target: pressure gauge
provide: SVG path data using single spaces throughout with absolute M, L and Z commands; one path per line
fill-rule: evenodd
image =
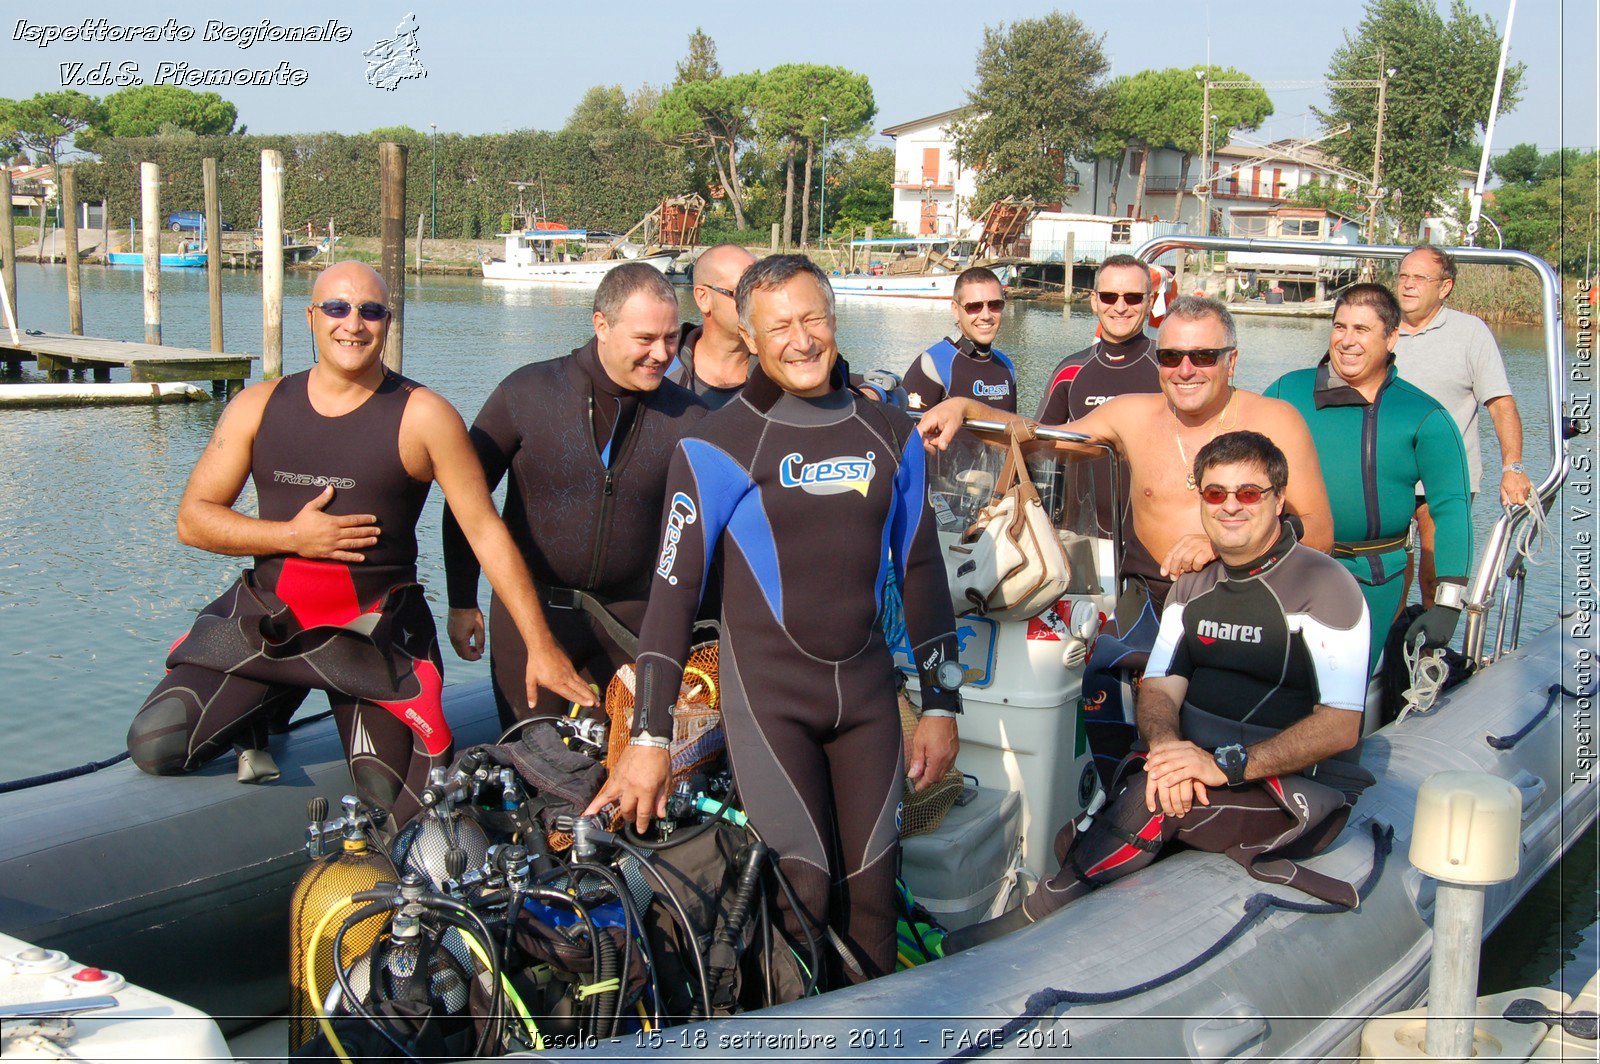
M 936 674 L 936 680 L 940 687 L 949 691 L 958 690 L 962 685 L 965 678 L 965 671 L 963 667 L 958 661 L 946 660 L 937 667 Z
M 1070 613 L 1068 628 L 1073 636 L 1087 643 L 1096 632 L 1099 614 L 1093 604 L 1083 599 L 1074 600 Z

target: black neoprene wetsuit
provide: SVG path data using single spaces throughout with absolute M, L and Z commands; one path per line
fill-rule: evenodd
M 694 396 L 668 380 L 649 393 L 622 389 L 604 372 L 592 341 L 565 357 L 519 368 L 495 388 L 472 426 L 471 436 L 491 489 L 510 473 L 502 516 L 539 589 L 550 628 L 580 674 L 603 690 L 616 669 L 633 658 L 563 591 L 588 591 L 633 633 L 643 620 L 660 525 L 668 463 L 678 442 L 708 411 Z M 533 710 L 523 697 L 527 650 L 504 605 L 494 598 L 489 611 L 490 645 L 496 695 L 503 722 L 555 711 L 564 702 L 543 689 Z M 444 522 L 444 549 L 451 608 L 476 608 L 480 565 L 447 507 Z
M 195 770 L 247 735 L 254 746 L 265 746 L 267 719 L 292 712 L 311 688 L 327 691 L 359 795 L 390 809 L 399 824 L 414 815 L 431 766 L 449 764 L 452 736 L 441 709 L 442 667 L 432 615 L 417 579 L 415 526 L 431 484 L 410 477 L 398 452 L 400 421 L 416 383 L 392 373 L 360 407 L 339 417 L 323 417 L 309 403 L 307 371 L 284 378 L 267 399 L 253 448 L 251 471 L 263 520 L 288 521 L 330 484 L 336 489 L 326 513 L 378 515 L 379 540 L 358 564 L 277 555 L 261 557 L 225 593 L 203 610 L 192 628 L 168 653 L 168 671 L 129 727 L 128 746 L 134 761 L 148 773 L 175 774 Z
M 695 348 L 703 333 L 703 325 L 683 323 L 680 328 L 678 353 L 668 367 L 666 374 L 667 379 L 689 390 L 712 410 L 720 409 L 736 397 L 743 388 L 743 384 L 725 388 L 708 384 L 696 376 L 694 366 Z M 749 357 L 751 367 L 757 365 L 754 355 Z
M 703 421 L 673 457 L 661 549 L 640 644 L 635 731 L 668 736 L 700 593 L 714 564 L 721 576 L 720 703 L 740 801 L 777 855 L 812 926 L 832 923 L 873 975 L 891 972 L 895 961 L 894 881 L 898 850 L 898 816 L 904 771 L 894 668 L 880 624 L 883 583 L 892 565 L 904 591 L 906 624 L 922 680 L 924 710 L 959 711 L 959 694 L 937 684 L 938 665 L 958 659 L 952 606 L 926 494 L 922 443 L 905 413 L 848 392 L 841 361 L 828 394 L 811 400 L 783 392 L 757 368 L 739 400 Z M 789 933 L 803 942 L 798 916 L 785 908 Z M 830 886 L 845 900 L 830 913 Z
M 1337 561 L 1298 543 L 1286 526 L 1271 550 L 1241 567 L 1218 562 L 1179 578 L 1168 598 L 1144 680 L 1177 675 L 1189 681 L 1178 725 L 1183 738 L 1208 750 L 1234 743 L 1246 745 L 1276 734 L 1309 715 L 1317 704 L 1358 715 L 1365 709 L 1368 613 L 1358 585 Z M 1357 751 L 1346 751 L 1296 773 L 1250 781 L 1237 786 L 1208 788 L 1210 805 L 1197 802 L 1182 818 L 1147 811 L 1141 752 L 1130 756 L 1121 788 L 1084 833 L 1069 823 L 1056 838 L 1056 851 L 1063 864 L 1024 904 L 1035 920 L 1092 889 L 1152 863 L 1165 843 L 1178 839 L 1197 849 L 1226 853 L 1262 881 L 1285 883 L 1329 901 L 1354 906 L 1354 888 L 1293 863 L 1330 842 L 1344 824 L 1358 784 L 1371 781 L 1354 761 Z
M 963 336 L 956 339 L 943 338 L 928 349 L 908 368 L 901 380 L 913 409 L 927 410 L 949 396 L 969 397 L 994 408 L 1012 413 L 1017 411 L 1015 372 L 1011 358 L 997 347 L 981 349 L 971 340 Z

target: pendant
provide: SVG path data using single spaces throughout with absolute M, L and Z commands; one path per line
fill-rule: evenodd
M 1186 476 L 1186 486 L 1189 491 L 1197 491 L 1197 482 L 1193 472 L 1191 471 Z

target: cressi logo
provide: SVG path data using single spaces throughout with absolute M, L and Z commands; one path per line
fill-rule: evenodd
M 985 398 L 1002 398 L 1011 394 L 1010 382 L 1002 382 L 991 384 L 977 380 L 973 386 L 973 393 L 976 397 Z
M 1199 622 L 1197 629 L 1197 636 L 1201 642 L 1208 645 L 1220 639 L 1234 642 L 1259 643 L 1263 642 L 1263 628 L 1259 626 L 1225 623 L 1206 619 Z
M 813 495 L 831 495 L 854 491 L 863 496 L 867 494 L 868 486 L 875 476 L 874 453 L 869 451 L 864 457 L 846 456 L 807 463 L 798 452 L 785 456 L 780 463 L 780 484 L 787 488 L 797 487 Z
M 274 482 L 300 486 L 322 488 L 330 485 L 340 490 L 352 490 L 357 484 L 353 479 L 341 477 L 304 474 L 281 471 L 274 471 Z
M 697 511 L 692 499 L 681 491 L 672 496 L 661 551 L 655 573 L 666 579 L 669 584 L 675 585 L 678 581 L 672 572 L 678 552 L 678 548 L 684 529 L 697 521 Z
M 1084 401 L 1084 405 L 1088 407 L 1095 407 L 1102 405 L 1110 400 L 1113 396 L 1098 395 L 1085 397 Z

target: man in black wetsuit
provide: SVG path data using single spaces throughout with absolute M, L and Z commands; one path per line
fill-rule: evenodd
M 156 775 L 195 771 L 237 740 L 263 749 L 268 719 L 292 712 L 311 688 L 327 691 L 359 795 L 391 810 L 397 827 L 416 813 L 430 767 L 449 763 L 452 738 L 440 704 L 442 669 L 432 616 L 416 577 L 416 523 L 432 481 L 439 482 L 528 644 L 536 647 L 515 689 L 518 701 L 532 701 L 539 685 L 572 699 L 589 695 L 543 624 L 529 575 L 493 506 L 458 413 L 438 395 L 385 368 L 381 360 L 390 316 L 386 286 L 370 266 L 345 261 L 319 275 L 307 313 L 319 361 L 308 371 L 250 386 L 230 402 L 190 479 L 179 507 L 178 534 L 185 543 L 226 556 L 255 556 L 255 565 L 201 613 L 191 631 L 168 651 L 168 670 L 130 726 L 127 745 L 136 765 Z M 256 482 L 259 518 L 232 509 L 247 479 Z
M 1017 411 L 1015 372 L 1011 358 L 992 344 L 999 330 L 1006 303 L 1005 291 L 997 275 L 986 267 L 971 267 L 961 273 L 955 283 L 951 305 L 960 335 L 955 338 L 943 338 L 925 351 L 901 378 L 911 410 L 928 410 L 947 397 L 958 395 L 1010 413 Z
M 1152 863 L 1165 845 L 1177 839 L 1196 849 L 1225 853 L 1261 881 L 1286 883 L 1329 902 L 1354 906 L 1354 887 L 1294 863 L 1329 843 L 1346 821 L 1355 794 L 1372 779 L 1353 759 L 1360 740 L 1367 680 L 1367 610 L 1359 586 L 1337 561 L 1299 544 L 1282 517 L 1288 462 L 1272 441 L 1252 431 L 1220 434 L 1194 460 L 1204 527 L 1219 556 L 1215 562 L 1176 581 L 1162 614 L 1161 629 L 1141 686 L 1137 714 L 1142 746 L 1123 763 L 1120 789 L 1088 827 L 1066 824 L 1055 841 L 1062 867 L 1010 914 L 952 935 L 946 950 L 966 948 L 1043 917 L 1093 889 Z
M 726 244 L 714 246 L 699 256 L 694 265 L 693 299 L 702 316 L 701 324 L 684 323 L 681 328 L 676 356 L 667 369 L 667 379 L 691 391 L 713 411 L 724 406 L 742 390 L 755 359 L 739 332 L 734 292 L 744 271 L 756 261 L 753 254 L 743 246 Z
M 669 475 L 665 528 L 640 644 L 634 738 L 588 813 L 616 801 L 623 816 L 642 827 L 665 812 L 669 736 L 694 616 L 710 569 L 718 568 L 722 591 L 720 668 L 721 705 L 739 798 L 792 884 L 801 912 L 785 907 L 785 927 L 796 942 L 805 941 L 806 927 L 834 926 L 870 977 L 894 971 L 896 922 L 894 900 L 900 799 L 907 774 L 922 788 L 939 779 L 954 760 L 961 675 L 946 577 L 926 496 L 922 444 L 906 414 L 850 392 L 836 346 L 831 287 L 819 269 L 802 256 L 773 256 L 749 268 L 737 289 L 741 329 L 761 360 L 739 400 L 706 419 L 678 446 Z M 904 590 L 906 625 L 920 674 L 923 714 L 906 767 L 897 708 L 895 671 L 880 623 L 882 589 L 891 566 Z
M 1035 419 L 1040 424 L 1054 425 L 1081 418 L 1116 395 L 1131 393 L 1153 393 L 1161 390 L 1154 340 L 1144 332 L 1151 302 L 1150 267 L 1131 255 L 1123 254 L 1108 257 L 1095 273 L 1093 310 L 1098 320 L 1098 335 L 1089 346 L 1063 359 L 1052 374 Z
M 643 619 L 660 524 L 668 464 L 676 444 L 708 410 L 685 389 L 664 379 L 679 338 L 677 298 L 665 276 L 645 263 L 629 263 L 611 270 L 595 292 L 592 339 L 566 357 L 525 366 L 508 376 L 491 395 L 472 426 L 471 437 L 491 490 L 510 473 L 503 517 L 537 584 L 552 633 L 583 678 L 603 690 L 618 667 L 634 658 L 633 638 Z M 447 631 L 458 656 L 476 661 L 483 653 L 484 618 L 477 604 L 479 565 L 447 508 L 443 527 L 450 609 Z M 532 705 L 517 697 L 526 649 L 498 594 L 491 599 L 489 630 L 494 687 L 503 725 L 528 716 L 555 713 L 567 699 L 547 691 Z

